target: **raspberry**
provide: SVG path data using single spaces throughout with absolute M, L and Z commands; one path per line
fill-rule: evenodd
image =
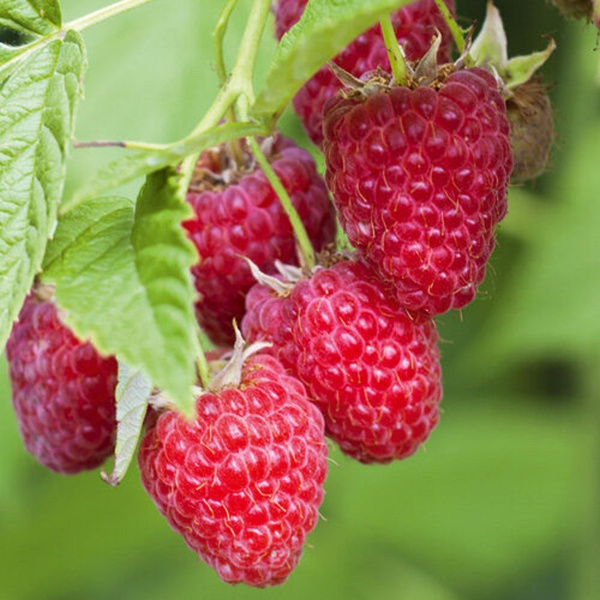
M 433 0 L 419 0 L 393 13 L 391 17 L 398 41 L 403 45 L 407 58 L 412 61 L 420 59 L 429 49 L 431 40 L 437 29 L 443 34 L 443 41 L 438 57 L 441 62 L 449 62 L 452 43 L 450 32 Z M 343 86 L 328 66 L 324 66 L 307 82 L 294 98 L 293 104 L 310 138 L 316 145 L 321 146 L 323 139 L 322 127 L 324 106 Z M 389 72 L 390 66 L 380 26 L 375 24 L 352 42 L 333 59 L 338 66 L 356 77 L 360 77 L 379 67 Z M 279 40 L 300 18 L 307 4 L 307 0 L 278 0 L 275 9 L 276 36 Z M 454 13 L 454 0 L 445 0 L 448 6 Z
M 69 329 L 61 323 L 55 304 L 30 294 L 26 299 L 17 321 L 14 325 L 6 347 L 12 390 L 12 401 L 26 449 L 42 464 L 56 472 L 70 474 L 97 467 L 113 452 L 116 428 L 115 405 L 115 391 L 117 376 L 117 361 L 112 357 L 103 359 L 90 344 L 79 341 Z
M 453 72 L 435 88 L 430 86 L 402 87 L 370 86 L 349 96 L 337 96 L 326 106 L 324 151 L 327 168 L 327 181 L 339 213 L 341 223 L 353 245 L 365 253 L 386 280 L 395 283 L 401 304 L 406 308 L 435 315 L 463 307 L 473 300 L 477 287 L 484 278 L 487 262 L 495 245 L 494 230 L 507 211 L 506 194 L 512 163 L 506 108 L 493 75 L 476 67 Z
M 263 349 L 263 353 L 274 355 L 290 373 L 297 375 L 296 368 L 299 351 L 291 335 L 291 328 L 294 317 L 293 306 L 289 299 L 289 294 L 282 296 L 276 293 L 265 285 L 257 284 L 251 288 L 246 298 L 246 313 L 242 322 L 242 332 L 245 339 L 251 342 L 258 341 L 267 341 L 272 343 L 271 347 Z
M 536 177 L 543 173 L 546 169 L 554 138 L 554 122 L 551 104 L 544 85 L 538 78 L 534 78 L 517 87 L 507 101 L 507 116 L 509 121 L 511 133 L 511 146 L 514 162 L 512 177 L 513 181 L 525 181 Z
M 275 259 L 297 264 L 292 228 L 276 194 L 261 170 L 255 166 L 250 155 L 245 154 L 246 168 L 241 170 L 235 166 L 225 146 L 204 151 L 200 159 L 187 198 L 196 215 L 184 224 L 200 256 L 200 261 L 192 270 L 199 298 L 196 304 L 196 314 L 201 327 L 216 345 L 231 346 L 234 340 L 232 319 L 240 321 L 244 313 L 244 297 L 255 281 L 243 256 L 248 257 L 266 272 L 273 272 Z M 266 150 L 272 166 L 284 185 L 307 230 L 308 235 L 317 250 L 334 239 L 336 228 L 334 210 L 329 200 L 325 183 L 318 174 L 313 160 L 308 153 L 287 139 L 278 136 Z
M 275 343 L 270 351 L 282 359 L 281 340 L 293 339 L 296 354 L 283 364 L 305 384 L 309 395 L 324 415 L 327 434 L 338 443 L 343 452 L 364 463 L 385 463 L 410 456 L 426 440 L 438 421 L 438 408 L 442 394 L 437 332 L 433 320 L 427 317 L 410 315 L 400 307 L 391 290 L 364 263 L 347 260 L 328 268 L 316 270 L 313 277 L 298 282 L 288 298 L 265 298 L 266 293 L 254 290 L 248 295 L 249 307 L 243 322 L 244 328 L 255 340 L 262 339 Z M 276 323 L 280 329 L 273 335 Z
M 283 583 L 299 561 L 307 534 L 315 527 L 324 492 L 323 485 L 327 471 L 327 453 L 321 413 L 307 400 L 305 390 L 301 383 L 285 374 L 281 365 L 273 357 L 261 355 L 250 358 L 243 367 L 241 385 L 203 394 L 197 399 L 195 420 L 191 423 L 170 409 L 151 421 L 140 446 L 139 461 L 143 485 L 173 529 L 182 535 L 188 545 L 228 583 L 244 583 L 259 587 Z

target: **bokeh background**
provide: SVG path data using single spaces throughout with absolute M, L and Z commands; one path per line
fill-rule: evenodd
M 4 600 L 123 600 L 284 598 L 288 599 L 517 600 L 600 599 L 600 57 L 596 30 L 581 23 L 567 23 L 543 0 L 499 0 L 508 32 L 511 55 L 545 47 L 544 33 L 556 38 L 558 49 L 544 70 L 556 113 L 557 141 L 548 173 L 533 183 L 509 190 L 509 214 L 499 229 L 499 241 L 485 285 L 476 303 L 460 313 L 440 317 L 445 388 L 441 423 L 423 450 L 407 461 L 383 467 L 362 467 L 333 450 L 323 517 L 297 570 L 283 587 L 261 591 L 224 585 L 169 528 L 142 489 L 135 466 L 117 490 L 102 483 L 97 472 L 69 478 L 48 473 L 24 452 L 11 407 L 4 360 L 0 366 L 0 599 Z M 200 119 L 216 93 L 211 32 L 222 2 L 218 0 L 157 0 L 144 7 L 85 32 L 90 64 L 76 132 L 78 140 L 127 139 L 167 142 L 186 135 Z M 72 151 L 66 195 L 119 150 L 79 150 Z M 251 2 L 240 0 L 226 41 L 231 64 Z M 66 21 L 108 4 L 107 0 L 62 0 Z M 456 0 L 465 23 L 484 18 L 485 0 Z M 274 41 L 266 35 L 256 80 L 259 88 L 274 48 Z M 308 145 L 295 116 L 290 111 L 282 120 L 283 131 Z

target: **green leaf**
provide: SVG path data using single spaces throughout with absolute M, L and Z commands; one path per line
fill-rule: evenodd
M 0 25 L 12 29 L 25 33 L 40 35 L 46 35 L 60 29 L 62 22 L 60 7 L 58 0 L 2 0 L 2 4 L 0 7 Z
M 118 384 L 116 390 L 117 412 L 117 437 L 115 453 L 115 462 L 111 475 L 102 473 L 102 478 L 112 486 L 118 485 L 122 480 L 128 469 L 135 452 L 153 387 L 152 383 L 143 371 L 132 369 L 119 360 Z
M 71 200 L 62 206 L 61 211 L 65 213 L 85 200 L 97 196 L 137 178 L 145 175 L 170 165 L 175 166 L 188 156 L 231 139 L 237 139 L 253 135 L 263 135 L 267 132 L 264 127 L 258 124 L 234 123 L 227 123 L 200 134 L 155 150 L 146 150 L 134 152 L 114 161 L 100 171 L 94 176 L 81 188 L 77 192 Z
M 6 62 L 18 54 L 22 50 L 18 47 L 13 46 L 4 44 L 0 42 L 0 65 Z
M 57 208 L 63 191 L 67 143 L 73 135 L 74 117 L 77 103 L 82 93 L 82 77 L 85 66 L 85 54 L 82 40 L 76 32 L 68 32 L 63 41 L 55 40 L 37 51 L 8 78 L 0 90 L 0 347 L 4 346 L 9 330 L 40 267 L 48 238 L 55 225 Z
M 262 113 L 277 114 L 283 110 L 303 84 L 322 66 L 362 32 L 373 24 L 383 15 L 410 3 L 410 0 L 337 0 L 310 0 L 299 22 L 285 35 L 277 49 L 272 65 L 266 77 L 264 87 L 252 110 L 254 114 Z
M 197 259 L 193 246 L 187 239 L 179 223 L 189 215 L 189 208 L 180 194 L 177 175 L 174 169 L 168 168 L 150 175 L 141 191 L 136 205 L 127 199 L 119 197 L 96 198 L 75 208 L 60 220 L 54 239 L 49 245 L 44 267 L 44 280 L 56 283 L 57 303 L 68 312 L 66 321 L 80 337 L 92 340 L 100 351 L 118 356 L 132 368 L 142 369 L 181 409 L 191 411 L 193 404 L 191 387 L 195 382 L 196 323 L 193 310 L 194 292 L 189 269 Z

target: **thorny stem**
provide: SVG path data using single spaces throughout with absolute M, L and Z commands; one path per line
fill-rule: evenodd
M 393 76 L 397 83 L 405 86 L 408 82 L 406 62 L 398 43 L 391 19 L 389 14 L 379 20 L 385 43 L 386 48 L 389 58 Z
M 444 0 L 434 0 L 446 23 L 449 28 L 459 52 L 460 56 L 463 54 L 465 47 L 465 38 L 462 30 L 448 8 Z
M 304 225 L 291 201 L 288 193 L 267 159 L 255 138 L 248 138 L 248 143 L 253 154 L 279 198 L 283 208 L 290 221 L 300 248 L 305 265 L 310 269 L 314 267 L 316 262 L 314 249 L 306 231 Z

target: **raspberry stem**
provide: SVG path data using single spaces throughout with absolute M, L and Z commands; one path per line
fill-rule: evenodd
M 305 266 L 312 270 L 316 262 L 314 249 L 306 231 L 304 225 L 291 201 L 288 193 L 267 159 L 255 138 L 251 137 L 246 139 L 253 154 L 279 198 L 283 208 L 290 221 L 296 237 L 302 257 Z
M 221 86 L 225 86 L 227 82 L 227 69 L 224 56 L 223 43 L 231 15 L 237 3 L 237 0 L 228 0 L 221 11 L 217 24 L 213 32 L 214 48 L 216 60 L 216 72 Z M 228 142 L 229 148 L 237 166 L 241 169 L 244 167 L 243 152 L 239 139 L 233 139 Z M 227 120 L 230 122 L 236 122 L 236 113 L 233 105 L 227 110 Z
M 223 43 L 231 15 L 237 3 L 237 0 L 227 0 L 227 1 L 220 14 L 213 33 L 214 48 L 216 60 L 216 72 L 221 85 L 225 85 L 227 78 L 227 71 L 224 56 L 223 47 Z
M 437 7 L 444 19 L 452 35 L 459 52 L 462 55 L 465 49 L 465 40 L 463 31 L 460 27 L 448 8 L 444 0 L 434 0 Z
M 401 49 L 398 43 L 390 15 L 387 15 L 379 20 L 382 31 L 385 44 L 394 78 L 399 85 L 406 85 L 408 82 L 406 62 Z
M 221 89 L 214 102 L 189 137 L 203 133 L 216 126 L 227 112 L 242 95 L 246 96 L 252 102 L 254 98 L 253 84 L 252 82 L 258 49 L 270 10 L 270 0 L 254 0 L 234 65 L 229 78 Z M 189 184 L 200 153 L 199 152 L 187 157 L 182 164 L 181 172 L 183 176 L 182 185 Z M 219 37 L 219 23 L 221 28 L 225 27 L 228 21 L 228 5 L 221 14 L 215 35 Z

